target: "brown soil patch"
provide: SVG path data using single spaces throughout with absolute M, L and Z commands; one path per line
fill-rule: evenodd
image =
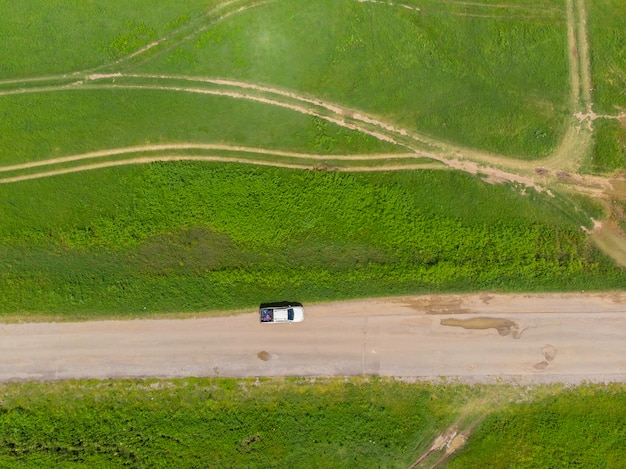
M 542 347 L 541 351 L 545 359 L 549 362 L 553 361 L 555 359 L 557 352 L 557 350 L 554 346 L 550 344 L 546 344 L 546 345 Z
M 519 336 L 519 325 L 514 321 L 501 318 L 477 317 L 476 318 L 462 319 L 450 318 L 441 320 L 439 324 L 446 326 L 461 327 L 465 329 L 476 330 L 496 329 L 501 336 L 506 336 L 512 334 L 515 339 L 516 331 Z

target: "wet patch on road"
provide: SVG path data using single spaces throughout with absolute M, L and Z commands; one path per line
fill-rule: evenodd
M 550 344 L 546 344 L 541 348 L 541 352 L 544 358 L 544 360 L 533 365 L 533 369 L 534 368 L 538 370 L 545 370 L 548 366 L 551 361 L 553 361 L 557 354 L 557 350 L 554 346 Z
M 441 320 L 440 324 L 444 326 L 461 327 L 465 329 L 476 330 L 496 329 L 501 336 L 506 336 L 510 335 L 515 339 L 519 339 L 525 329 L 521 331 L 517 322 L 507 319 L 502 318 L 476 317 L 477 318 L 461 319 L 450 318 Z
M 271 355 L 266 351 L 262 351 L 257 354 L 257 356 L 258 358 L 263 361 L 268 361 L 271 359 Z

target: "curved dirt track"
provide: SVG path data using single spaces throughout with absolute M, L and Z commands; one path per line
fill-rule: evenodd
M 305 306 L 305 322 L 298 324 L 260 324 L 257 313 L 215 318 L 112 321 L 74 323 L 0 324 L 0 381 L 81 379 L 90 378 L 217 376 L 338 376 L 361 375 L 401 376 L 423 379 L 456 378 L 463 382 L 499 382 L 503 380 L 519 383 L 606 381 L 626 381 L 626 293 L 599 294 L 515 295 L 456 295 L 405 297 L 333 303 Z

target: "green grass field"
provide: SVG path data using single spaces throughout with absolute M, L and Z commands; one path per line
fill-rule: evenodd
M 590 385 L 569 389 L 558 386 L 543 387 L 479 386 L 410 384 L 386 379 L 240 380 L 218 379 L 81 381 L 0 385 L 0 466 L 5 467 L 67 467 L 71 465 L 109 467 L 374 467 L 407 467 L 429 448 L 435 438 L 455 422 L 463 427 L 480 422 L 459 454 L 450 458 L 446 467 L 621 467 L 624 457 L 626 390 L 623 385 Z M 435 453 L 427 461 L 433 463 L 442 453 Z
M 582 230 L 603 214 L 592 202 L 557 192 L 555 197 L 514 186 L 492 186 L 472 176 L 445 171 L 433 158 L 449 157 L 453 143 L 533 160 L 554 150 L 570 121 L 566 12 L 562 2 L 547 2 L 539 12 L 529 1 L 503 7 L 493 2 L 465 4 L 407 0 L 405 9 L 382 2 L 335 1 L 205 2 L 154 4 L 138 0 L 129 5 L 114 1 L 92 4 L 36 1 L 18 5 L 2 5 L 0 72 L 0 313 L 7 316 L 76 318 L 247 309 L 261 302 L 288 297 L 307 302 L 356 297 L 450 291 L 541 291 L 622 288 L 626 275 L 592 245 Z M 619 123 L 597 121 L 595 170 L 620 165 Z M 404 169 L 396 172 L 301 171 L 303 167 L 323 169 Z M 593 13 L 606 16 L 619 7 L 612 4 Z M 166 158 L 197 158 L 205 161 L 155 161 Z M 616 46 L 611 41 L 597 45 L 605 52 Z
M 396 153 L 403 149 L 364 134 L 325 122 L 322 128 L 313 117 L 282 108 L 218 96 L 198 96 L 192 93 L 164 93 L 152 90 L 105 90 L 62 92 L 0 97 L 6 107 L 4 113 L 5 119 L 0 125 L 0 164 L 8 165 L 84 153 L 95 150 L 146 145 L 160 145 L 176 143 L 206 143 L 325 154 Z
M 573 99 L 572 83 L 586 74 L 581 69 L 570 78 L 572 54 L 584 69 L 581 38 L 568 39 L 568 5 L 580 22 L 579 0 L 443 2 L 437 0 L 369 1 L 345 0 L 218 0 L 162 1 L 0 0 L 0 320 L 71 320 L 144 317 L 190 313 L 222 314 L 254 309 L 259 303 L 289 298 L 308 303 L 333 299 L 445 292 L 494 291 L 620 290 L 626 287 L 626 272 L 596 248 L 584 231 L 605 215 L 601 206 L 589 198 L 558 190 L 540 192 L 514 184 L 489 184 L 467 173 L 449 170 L 438 159 L 454 158 L 470 147 L 484 171 L 509 164 L 531 178 L 545 157 L 559 156 L 559 146 L 578 149 L 583 170 L 606 174 L 625 168 L 626 121 L 615 118 L 626 109 L 625 8 L 621 0 L 586 0 L 593 110 L 600 115 L 589 130 L 572 116 L 586 98 Z M 449 467 L 621 467 L 625 458 L 626 388 L 622 385 L 526 387 L 410 384 L 386 379 L 250 380 L 182 379 L 0 384 L 0 467 L 408 467 L 453 423 L 477 424 L 466 446 L 446 463 Z M 563 141 L 567 131 L 578 124 L 580 145 Z M 160 161 L 171 157 L 195 161 Z
M 626 28 L 626 5 L 618 0 L 600 1 L 588 1 L 593 87 L 594 109 L 598 114 L 615 116 L 622 115 L 621 121 L 613 119 L 601 119 L 595 124 L 596 139 L 593 162 L 594 170 L 601 172 L 609 172 L 626 169 L 626 91 L 626 39 L 623 32 Z
M 594 103 L 597 112 L 612 114 L 626 109 L 626 61 L 626 39 L 622 33 L 626 28 L 626 5 L 618 0 L 592 0 L 588 2 L 589 24 L 589 30 L 591 49 Z
M 535 193 L 521 197 L 505 186 L 487 185 L 461 173 L 434 171 L 350 174 L 190 162 L 182 162 L 99 170 L 0 185 L 1 218 L 7 221 L 0 227 L 1 303 L 4 314 L 35 314 L 44 312 L 69 317 L 150 314 L 156 312 L 243 309 L 274 298 L 297 298 L 308 301 L 379 295 L 492 289 L 501 291 L 620 288 L 625 275 L 597 252 L 577 226 L 587 221 L 584 211 L 575 216 L 572 203 Z M 449 193 L 453 185 L 464 197 Z
M 587 467 L 620 468 L 626 456 L 626 449 L 623 442 L 626 437 L 626 390 L 622 384 L 608 389 L 585 385 L 576 389 L 563 391 L 556 395 L 526 403 L 514 405 L 489 415 L 471 437 L 467 445 L 446 467 L 455 468 L 509 467 L 521 468 L 554 467 L 564 468 Z
M 544 13 L 525 20 L 518 18 L 515 10 L 493 9 L 499 17 L 487 18 L 460 15 L 458 11 L 430 3 L 423 13 L 381 4 L 365 4 L 350 0 L 313 2 L 302 0 L 272 3 L 234 15 L 177 47 L 169 53 L 138 61 L 131 69 L 162 73 L 174 70 L 182 74 L 227 77 L 274 85 L 329 99 L 385 118 L 400 125 L 451 141 L 499 152 L 529 157 L 544 156 L 555 146 L 564 129 L 567 99 L 567 71 L 564 15 L 557 14 L 562 2 L 550 2 Z M 423 7 L 422 2 L 404 2 Z

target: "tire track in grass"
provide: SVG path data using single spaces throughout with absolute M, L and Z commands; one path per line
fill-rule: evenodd
M 329 170 L 341 172 L 364 172 L 439 169 L 446 169 L 445 166 L 429 163 L 418 163 L 402 165 L 362 166 L 353 166 L 328 168 L 315 165 L 288 163 L 273 161 L 233 157 L 188 155 L 168 155 L 164 156 L 146 156 L 101 162 L 27 174 L 0 179 L 0 184 L 13 183 L 74 173 L 130 165 L 146 164 L 158 162 L 187 161 L 234 163 L 304 170 Z M 267 155 L 275 155 L 272 151 Z M 411 154 L 410 159 L 415 157 Z
M 379 140 L 406 148 L 418 155 L 436 160 L 454 169 L 481 176 L 488 183 L 504 183 L 509 182 L 521 184 L 535 189 L 540 192 L 544 191 L 544 187 L 536 184 L 533 178 L 513 173 L 504 169 L 488 166 L 459 156 L 459 151 L 455 154 L 441 146 L 441 151 L 425 151 L 415 143 L 423 144 L 423 138 L 405 130 L 397 128 L 377 120 L 345 109 L 338 115 L 334 112 L 341 108 L 319 101 L 323 110 L 331 111 L 331 115 L 305 106 L 277 100 L 275 96 L 270 98 L 249 93 L 245 90 L 235 91 L 227 91 L 215 89 L 195 88 L 181 86 L 126 84 L 113 83 L 101 84 L 80 84 L 74 85 L 58 86 L 24 89 L 4 92 L 4 94 L 14 94 L 44 92 L 99 89 L 122 89 L 171 91 L 203 94 L 228 97 L 235 99 L 243 99 L 280 107 L 322 119 L 342 127 L 369 135 Z M 300 101 L 312 104 L 310 98 L 304 98 Z M 257 85 L 247 85 L 252 88 Z
M 409 4 L 382 0 L 354 0 L 360 3 L 366 3 L 394 7 L 426 14 L 435 14 L 466 17 L 494 19 L 549 20 L 558 17 L 559 11 L 557 8 L 533 5 L 497 4 L 490 4 L 475 2 L 449 1 L 439 1 L 437 4 L 463 7 L 467 10 L 468 7 L 478 10 L 476 11 L 494 9 L 505 10 L 515 10 L 525 14 L 495 14 L 475 13 L 467 11 L 437 10 L 422 4 L 418 6 Z
M 295 101 L 299 104 L 292 108 L 288 102 L 283 105 L 289 109 L 308 114 L 347 128 L 365 133 L 383 141 L 406 147 L 418 155 L 438 160 L 451 168 L 467 172 L 474 175 L 484 174 L 486 182 L 495 183 L 515 182 L 543 192 L 543 188 L 536 184 L 534 178 L 511 172 L 510 167 L 532 173 L 534 167 L 529 163 L 474 150 L 442 143 L 416 132 L 401 128 L 337 104 L 293 92 L 247 82 L 201 77 L 143 74 L 126 74 L 121 77 L 175 81 L 179 80 L 230 87 L 239 90 L 235 93 L 226 92 L 227 96 L 257 100 L 269 104 L 277 104 L 276 97 Z M 260 92 L 273 98 L 258 97 L 241 92 L 240 90 Z M 180 91 L 202 91 L 186 87 L 174 87 Z M 302 104 L 319 108 L 315 111 L 303 109 Z M 322 112 L 329 111 L 330 116 Z M 429 149 L 423 150 L 424 145 Z
M 20 164 L 0 166 L 0 172 L 9 172 L 33 168 L 113 156 L 137 153 L 176 150 L 204 150 L 234 152 L 280 156 L 301 159 L 324 160 L 354 160 L 361 161 L 387 159 L 397 159 L 416 158 L 415 153 L 383 154 L 357 154 L 335 155 L 312 154 L 275 150 L 265 148 L 212 144 L 181 143 L 177 144 L 145 145 L 110 149 L 31 162 Z
M 158 39 L 134 52 L 120 58 L 112 62 L 101 65 L 90 70 L 94 71 L 118 65 L 142 54 L 164 42 L 168 41 L 180 33 L 187 29 L 191 29 L 197 23 L 199 23 L 231 5 L 244 2 L 242 0 L 228 0 L 217 5 L 213 8 L 205 13 L 185 24 L 184 24 Z M 244 5 L 235 12 L 244 10 L 247 7 Z M 184 38 L 191 37 L 195 32 L 195 30 L 188 35 Z M 210 24 L 220 21 L 221 17 L 218 17 L 219 18 Z M 233 13 L 227 15 L 231 17 Z
M 276 0 L 260 0 L 240 7 L 232 11 L 223 14 L 214 20 L 203 26 L 191 32 L 187 35 L 166 47 L 157 53 L 133 65 L 140 66 L 166 53 L 206 31 L 218 23 L 227 19 L 239 13 L 241 13 L 257 7 L 264 6 Z M 232 1 L 226 3 L 230 4 L 237 3 Z

